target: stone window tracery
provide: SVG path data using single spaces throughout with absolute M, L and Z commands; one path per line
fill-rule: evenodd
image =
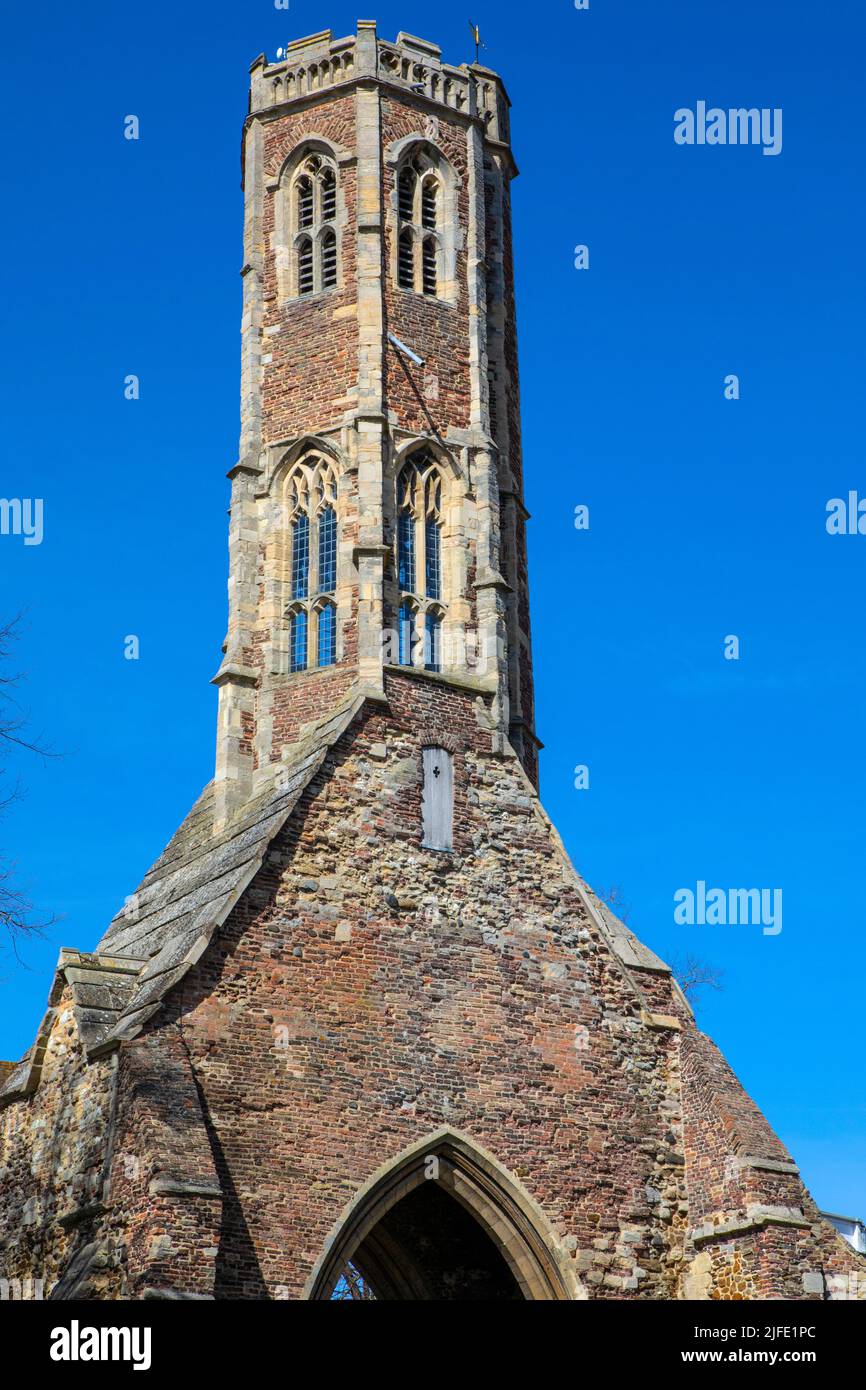
M 301 456 L 288 474 L 284 492 L 288 523 L 288 600 L 285 612 L 288 625 L 288 670 L 292 672 L 335 664 L 338 658 L 338 614 L 336 600 L 338 553 L 338 492 L 336 468 L 332 460 L 321 454 L 313 452 Z
M 436 672 L 441 669 L 441 628 L 445 610 L 443 588 L 442 555 L 442 501 L 443 479 L 438 461 L 427 448 L 414 452 L 400 470 L 397 481 L 396 512 L 396 574 L 400 594 L 398 620 L 398 662 L 402 665 L 419 665 Z
M 399 227 L 397 277 L 399 286 L 431 297 L 439 297 L 443 255 L 440 221 L 440 209 L 443 203 L 441 179 L 429 154 L 420 149 L 399 170 L 397 178 L 397 204 Z
M 338 282 L 338 238 L 334 224 L 337 217 L 337 175 L 333 164 L 318 151 L 303 159 L 295 173 L 291 186 L 289 200 L 294 268 L 294 295 L 301 297 L 336 287 Z

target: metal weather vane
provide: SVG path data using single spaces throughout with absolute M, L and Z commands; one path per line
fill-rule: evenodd
M 475 63 L 479 64 L 479 50 L 487 47 L 480 39 L 480 33 L 479 26 L 469 19 L 469 26 L 472 33 L 476 51 L 475 54 Z

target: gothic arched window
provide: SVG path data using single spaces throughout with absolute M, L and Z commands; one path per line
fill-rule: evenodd
M 335 167 L 323 156 L 317 153 L 304 158 L 296 173 L 290 201 L 295 262 L 295 292 L 299 297 L 335 287 L 338 282 L 338 240 L 334 224 L 337 217 L 337 179 Z
M 423 653 L 415 649 L 416 614 L 424 635 L 423 665 L 429 670 L 441 669 L 441 628 L 444 606 L 442 555 L 442 474 L 438 462 L 428 449 L 422 448 L 413 453 L 400 471 L 397 484 L 396 547 L 396 572 L 399 589 L 398 658 L 400 664 L 414 665 Z
M 397 279 L 399 287 L 434 297 L 440 295 L 441 262 L 440 209 L 443 200 L 441 179 L 438 164 L 443 162 L 438 154 L 419 148 L 399 170 L 397 176 L 398 247 L 397 256 Z
M 294 672 L 313 666 L 333 665 L 337 661 L 338 615 L 334 598 L 337 588 L 338 535 L 336 470 L 333 462 L 322 454 L 310 452 L 299 459 L 289 473 L 285 487 L 286 504 L 289 518 L 288 595 L 286 614 L 289 630 L 289 671 Z

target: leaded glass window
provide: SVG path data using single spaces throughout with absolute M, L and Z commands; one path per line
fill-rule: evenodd
M 423 445 L 412 453 L 399 472 L 396 490 L 396 576 L 400 594 L 399 641 L 399 664 L 415 664 L 407 632 L 409 623 L 413 634 L 417 623 L 417 640 L 425 646 L 423 663 L 427 670 L 441 670 L 441 624 L 447 612 L 442 550 L 442 501 L 443 479 L 441 468 L 431 449 Z
M 438 615 L 428 610 L 425 620 L 425 669 L 434 672 L 439 672 L 441 668 L 441 621 Z
M 336 538 L 336 514 L 333 507 L 327 505 L 319 512 L 318 531 L 319 550 L 318 555 L 318 593 L 333 593 L 336 586 L 336 561 L 337 557 Z
M 440 543 L 440 528 L 438 523 L 434 518 L 428 517 L 425 523 L 425 547 L 426 597 L 433 599 L 441 599 L 441 566 Z
M 307 598 L 309 581 L 309 516 L 305 512 L 295 519 L 292 529 L 292 599 Z
M 400 605 L 399 618 L 399 652 L 398 657 L 400 665 L 409 666 L 413 664 L 413 655 L 412 651 L 414 632 L 414 615 L 411 605 L 405 601 Z
M 294 673 L 306 669 L 307 665 L 307 614 L 305 610 L 297 610 L 291 615 L 290 628 L 290 671 Z
M 324 605 L 320 610 L 318 616 L 318 642 L 317 663 L 320 668 L 334 664 L 336 660 L 336 614 L 334 606 L 330 603 Z
M 399 519 L 398 554 L 398 575 L 400 588 L 405 592 L 413 592 L 415 588 L 415 520 L 411 512 L 404 508 L 400 513 Z

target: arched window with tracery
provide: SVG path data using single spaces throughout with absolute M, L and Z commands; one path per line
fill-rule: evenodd
M 288 511 L 287 604 L 285 612 L 288 625 L 289 672 L 336 664 L 338 657 L 338 614 L 335 600 L 338 576 L 338 543 L 337 476 L 334 462 L 323 454 L 312 452 L 301 456 L 289 473 L 285 487 L 286 506 Z
M 399 227 L 398 237 L 397 276 L 398 286 L 430 297 L 439 297 L 442 277 L 440 210 L 443 202 L 441 177 L 430 154 L 422 149 L 415 152 L 399 170 L 397 176 L 397 207 Z
M 398 626 L 398 660 L 401 665 L 422 665 L 431 670 L 441 670 L 441 628 L 445 611 L 442 560 L 442 502 L 443 478 L 439 463 L 428 449 L 422 448 L 411 455 L 398 473 L 396 511 L 396 573 L 400 592 Z
M 294 176 L 289 204 L 291 209 L 294 264 L 294 292 L 298 296 L 310 295 L 338 286 L 338 239 L 335 224 L 337 217 L 337 176 L 335 167 L 325 156 L 315 153 L 303 159 Z

